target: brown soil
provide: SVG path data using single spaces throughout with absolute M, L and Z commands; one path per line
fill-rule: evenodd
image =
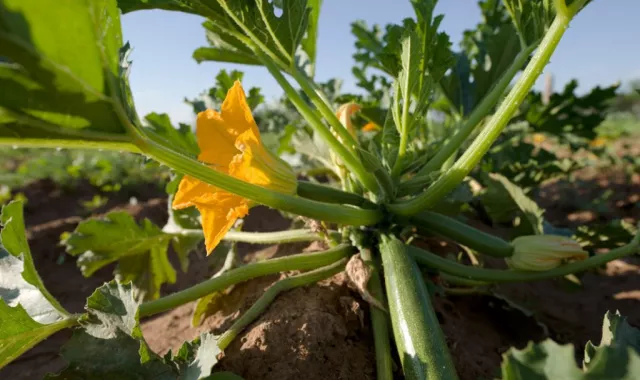
M 539 341 L 547 337 L 577 346 L 577 359 L 586 340 L 599 340 L 603 315 L 608 310 L 619 310 L 633 325 L 640 326 L 640 260 L 635 258 L 611 263 L 599 273 L 588 273 L 581 277 L 582 287 L 569 287 L 566 281 L 557 280 L 526 284 L 502 285 L 496 291 L 497 295 L 440 295 L 435 298 L 436 309 L 461 379 L 490 379 L 498 377 L 501 355 L 510 347 L 523 348 L 529 340 Z M 274 379 L 375 379 L 375 361 L 367 306 L 341 273 L 317 285 L 297 289 L 281 295 L 262 316 L 239 335 L 226 351 L 218 365 L 220 369 L 234 372 L 249 380 Z M 97 192 L 91 186 L 83 184 L 71 191 L 64 191 L 49 181 L 40 181 L 21 190 L 30 199 L 25 211 L 29 239 L 36 264 L 49 290 L 72 312 L 81 311 L 87 296 L 98 286 L 112 278 L 111 268 L 104 269 L 87 279 L 82 277 L 72 258 L 58 244 L 61 232 L 71 231 L 82 218 L 88 215 L 78 201 L 91 199 Z M 264 292 L 279 276 L 270 276 L 238 285 L 220 302 L 218 310 L 198 328 L 191 327 L 192 303 L 142 322 L 143 332 L 152 349 L 161 354 L 178 348 L 183 341 L 195 338 L 203 331 L 222 332 Z M 58 356 L 59 347 L 69 338 L 69 331 L 63 331 L 45 341 L 0 371 L 0 379 L 38 379 L 48 372 L 60 370 L 64 364 Z M 113 194 L 107 205 L 93 212 L 95 217 L 115 208 L 127 210 L 138 218 L 147 217 L 161 225 L 166 219 L 166 199 L 157 187 L 151 186 L 130 194 Z M 615 181 L 610 177 L 599 176 L 589 183 L 590 190 L 585 192 L 584 183 L 551 185 L 542 192 L 541 204 L 547 207 L 546 217 L 556 225 L 576 226 L 569 215 L 579 209 L 579 204 L 569 211 L 566 204 L 553 198 L 553 194 L 571 195 L 578 194 L 586 200 L 598 197 L 599 181 L 609 188 Z M 640 182 L 634 179 L 631 184 L 620 183 L 608 204 L 612 211 L 605 218 L 623 217 L 638 222 L 638 195 L 640 191 Z M 216 260 L 197 252 L 187 273 L 179 273 L 178 283 L 162 289 L 166 294 L 206 279 L 215 272 Z M 273 210 L 255 208 L 245 223 L 246 230 L 269 231 L 286 229 L 290 223 Z M 240 244 L 240 255 L 244 262 L 300 252 L 305 245 L 256 246 Z M 452 247 L 445 247 L 439 242 L 429 241 L 436 251 L 451 251 Z M 137 197 L 137 205 L 128 204 L 131 196 Z M 628 207 L 621 199 L 631 203 Z

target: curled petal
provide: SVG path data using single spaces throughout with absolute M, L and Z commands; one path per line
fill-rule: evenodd
M 361 106 L 355 103 L 351 102 L 352 103 L 347 103 L 340 106 L 337 111 L 336 115 L 340 121 L 346 128 L 352 136 L 356 137 L 356 133 L 351 121 L 351 117 L 354 113 L 358 112 L 361 108 Z
M 239 218 L 246 216 L 249 210 L 248 201 L 242 197 L 226 192 L 220 191 L 215 193 L 215 198 L 213 202 L 201 203 L 195 203 L 201 215 L 203 229 L 207 254 L 210 254 L 224 236 Z
M 202 202 L 204 201 L 203 197 L 213 193 L 216 191 L 215 187 L 189 176 L 184 176 L 180 183 L 177 191 L 174 196 L 172 206 L 173 209 L 181 209 L 195 205 L 195 202 Z

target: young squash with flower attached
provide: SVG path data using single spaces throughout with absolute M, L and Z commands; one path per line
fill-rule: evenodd
M 295 194 L 297 183 L 294 172 L 288 164 L 272 153 L 262 144 L 260 134 L 247 102 L 246 97 L 240 82 L 236 81 L 228 93 L 222 105 L 221 112 L 207 110 L 199 113 L 197 119 L 196 135 L 200 152 L 198 160 L 208 165 L 212 169 L 232 176 L 247 182 L 287 194 Z M 239 218 L 246 216 L 253 204 L 247 199 L 220 189 L 189 176 L 185 176 L 181 181 L 172 206 L 175 210 L 195 206 L 201 215 L 207 254 L 211 253 L 223 237 Z

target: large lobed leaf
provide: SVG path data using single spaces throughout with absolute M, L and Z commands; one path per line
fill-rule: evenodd
M 167 355 L 163 358 L 152 352 L 144 339 L 139 323 L 138 309 L 139 305 L 131 285 L 123 285 L 113 281 L 97 289 L 87 300 L 86 313 L 79 320 L 82 328 L 77 330 L 71 339 L 62 349 L 62 356 L 70 365 L 60 373 L 46 377 L 50 379 L 123 379 L 194 380 L 216 378 L 224 378 L 230 374 L 211 374 L 212 368 L 217 363 L 217 355 L 221 352 L 217 345 L 216 337 L 206 333 L 195 341 L 185 343 L 175 356 Z
M 610 101 L 615 97 L 619 84 L 602 88 L 598 86 L 585 95 L 575 94 L 579 83 L 574 80 L 567 84 L 561 92 L 552 94 L 548 103 L 544 102 L 541 93 L 533 92 L 528 95 L 519 112 L 513 120 L 518 121 L 525 121 L 530 125 L 534 132 L 540 132 L 559 137 L 561 143 L 573 143 L 572 137 L 584 139 L 588 142 L 597 136 L 596 128 L 605 120 Z
M 5 0 L 0 5 L 0 53 L 8 63 L 0 63 L 0 129 L 0 140 L 33 139 L 68 139 L 99 140 L 126 139 L 121 120 L 114 110 L 114 102 L 129 106 L 126 96 L 126 81 L 121 81 L 120 50 L 122 43 L 119 12 L 115 0 L 67 0 L 62 4 L 32 0 Z
M 532 343 L 522 350 L 511 349 L 503 355 L 502 372 L 502 380 L 553 380 L 557 379 L 570 380 L 597 380 L 601 379 L 630 380 L 640 378 L 640 331 L 628 325 L 625 318 L 616 313 L 607 312 L 604 319 L 601 344 L 597 347 L 588 341 L 585 351 L 585 357 L 582 370 L 576 366 L 574 348 L 570 345 L 559 345 L 551 340 L 547 340 L 536 344 Z
M 262 49 L 266 49 L 271 56 L 279 60 L 284 70 L 295 70 L 299 67 L 304 67 L 308 74 L 312 75 L 315 61 L 318 24 L 321 0 L 283 0 L 277 1 L 259 0 L 119 0 L 118 4 L 124 13 L 144 9 L 163 9 L 197 14 L 209 18 L 204 24 L 210 46 L 197 49 L 193 56 L 198 62 L 207 61 L 214 61 L 254 65 L 262 64 L 245 44 L 242 40 L 248 38 L 257 40 Z
M 66 239 L 67 253 L 79 257 L 77 262 L 84 276 L 90 276 L 97 270 L 114 262 L 119 262 L 115 272 L 119 281 L 126 282 L 132 281 L 141 296 L 146 299 L 153 299 L 159 297 L 161 285 L 165 283 L 175 283 L 177 274 L 168 259 L 168 247 L 173 235 L 165 233 L 150 221 L 146 219 L 139 225 L 127 212 L 111 212 L 103 220 L 94 219 L 85 221 L 79 224 L 75 231 Z
M 4 366 L 35 345 L 57 331 L 73 324 L 68 314 L 53 296 L 49 294 L 35 269 L 31 253 L 26 240 L 21 202 L 13 202 L 4 206 L 0 215 L 0 223 L 3 227 L 0 233 L 0 368 Z

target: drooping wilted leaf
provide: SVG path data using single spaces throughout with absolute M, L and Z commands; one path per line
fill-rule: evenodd
M 502 372 L 502 380 L 552 380 L 556 379 L 577 380 L 605 379 L 628 380 L 637 379 L 640 375 L 640 355 L 638 351 L 640 333 L 637 329 L 630 327 L 620 315 L 608 312 L 604 320 L 602 341 L 599 347 L 588 342 L 585 352 L 585 361 L 582 369 L 577 368 L 573 345 L 559 345 L 551 340 L 546 340 L 538 344 L 531 343 L 523 350 L 512 349 L 503 355 Z
M 517 230 L 517 235 L 531 235 L 543 233 L 543 216 L 544 210 L 539 207 L 532 199 L 527 196 L 521 188 L 514 184 L 505 177 L 499 174 L 492 173 L 488 175 L 487 183 L 487 187 L 481 198 L 486 211 L 494 222 L 502 223 L 519 222 Z
M 113 102 L 129 104 L 124 98 L 126 82 L 121 80 L 120 51 L 122 44 L 119 13 L 115 0 L 98 0 L 94 1 L 70 0 L 63 7 L 54 2 L 44 2 L 36 0 L 6 0 L 0 6 L 0 51 L 11 63 L 0 63 L 0 129 L 0 139 L 14 140 L 18 138 L 42 139 L 49 142 L 53 139 L 77 139 L 98 141 L 118 138 L 126 141 L 125 129 L 114 108 Z
M 168 260 L 167 251 L 172 235 L 165 233 L 146 218 L 139 226 L 132 216 L 124 212 L 111 212 L 103 220 L 94 219 L 85 221 L 79 224 L 75 231 L 66 240 L 67 252 L 72 255 L 79 256 L 77 263 L 84 275 L 89 276 L 99 269 L 114 262 L 119 262 L 115 271 L 117 278 L 127 282 L 132 281 L 142 297 L 149 299 L 158 298 L 161 285 L 165 283 L 174 283 L 176 279 L 176 272 Z

